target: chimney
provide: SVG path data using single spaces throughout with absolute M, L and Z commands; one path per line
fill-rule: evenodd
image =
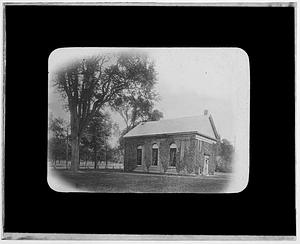
M 206 109 L 205 108 L 204 113 L 205 116 L 208 115 L 208 110 Z

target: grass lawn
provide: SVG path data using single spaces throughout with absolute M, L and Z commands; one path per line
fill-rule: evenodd
M 226 188 L 227 183 L 231 180 L 229 174 L 217 174 L 213 176 L 187 176 L 155 174 L 139 173 L 127 173 L 120 171 L 99 170 L 95 171 L 91 170 L 83 170 L 75 174 L 70 171 L 62 170 L 54 170 L 62 178 L 69 183 L 70 183 L 79 190 L 98 192 L 121 192 L 125 193 L 132 192 L 159 193 L 202 193 L 223 192 Z

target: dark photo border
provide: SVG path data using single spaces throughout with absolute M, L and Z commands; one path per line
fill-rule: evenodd
M 5 239 L 22 237 L 10 236 L 9 233 L 27 233 L 28 240 L 33 233 L 126 235 L 153 236 L 242 236 L 258 236 L 287 238 L 296 236 L 295 184 L 295 6 L 291 4 L 279 6 L 246 6 L 150 5 L 89 5 L 22 5 L 6 4 L 4 8 L 5 74 L 4 86 L 5 112 L 4 207 L 4 235 Z M 59 193 L 50 189 L 47 183 L 48 57 L 53 50 L 64 47 L 238 47 L 247 52 L 250 62 L 250 170 L 248 187 L 238 194 L 153 194 Z

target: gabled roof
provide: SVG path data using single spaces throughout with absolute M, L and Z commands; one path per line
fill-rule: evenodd
M 201 115 L 203 116 L 186 117 L 174 119 L 169 119 L 157 121 L 145 122 L 142 123 L 137 126 L 124 135 L 125 138 L 131 137 L 144 136 L 156 135 L 163 134 L 186 133 L 193 132 L 214 140 L 218 139 L 219 137 L 212 119 L 211 115 Z

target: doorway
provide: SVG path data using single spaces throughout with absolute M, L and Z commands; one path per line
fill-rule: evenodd
M 203 171 L 203 175 L 208 175 L 208 171 L 209 161 L 209 155 L 204 155 L 204 162 Z

